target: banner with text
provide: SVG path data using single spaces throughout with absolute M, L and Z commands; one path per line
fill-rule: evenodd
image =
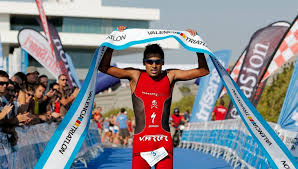
M 77 83 L 79 80 L 74 78 L 77 78 L 73 75 L 76 74 L 74 69 L 71 69 L 65 52 L 63 47 L 62 42 L 58 33 L 55 27 L 55 26 L 50 23 L 48 23 L 50 33 L 52 41 L 53 41 L 53 46 L 56 58 L 61 70 L 61 73 L 65 75 L 67 75 L 66 76 L 68 80 L 68 85 L 71 87 L 75 86 L 78 87 L 81 85 Z M 40 20 L 37 21 L 40 23 Z M 70 57 L 69 59 L 71 59 Z
M 52 56 L 51 50 L 47 40 L 46 40 L 44 36 L 39 33 L 39 32 L 32 29 L 23 29 L 19 31 L 18 38 L 19 45 L 26 51 L 35 59 L 42 65 L 57 79 L 60 74 L 61 74 L 59 65 L 56 61 L 55 57 Z
M 96 74 L 98 66 L 105 52 L 107 46 L 116 50 L 125 49 L 133 45 L 152 42 L 169 38 L 174 38 L 185 48 L 193 52 L 198 52 L 210 55 L 213 63 L 222 79 L 229 94 L 241 115 L 243 121 L 245 122 L 246 126 L 258 143 L 260 147 L 262 147 L 267 158 L 273 168 L 297 168 L 296 162 L 286 147 L 267 123 L 257 111 L 229 76 L 225 69 L 208 48 L 206 44 L 198 35 L 192 37 L 188 32 L 184 31 L 143 29 L 128 29 L 122 32 L 114 31 L 111 33 L 96 51 L 91 63 L 87 76 L 79 93 L 67 114 L 52 137 L 37 164 L 35 168 L 69 168 L 84 139 L 84 135 L 88 129 L 89 120 L 91 115 L 91 109 L 94 97 Z
M 213 64 L 210 57 L 206 59 L 209 67 L 210 73 L 210 74 L 206 76 L 200 78 L 200 81 L 199 86 L 193 106 L 191 115 L 190 122 L 197 122 L 208 121 L 211 119 L 211 115 L 220 91 L 221 90 L 223 85 L 217 72 L 217 71 L 213 65 Z M 231 50 L 223 50 L 221 51 L 217 51 L 214 53 L 218 58 L 222 65 L 226 68 L 227 68 L 231 54 Z
M 272 55 L 283 36 L 287 30 L 289 26 L 289 24 L 282 22 L 277 22 L 281 24 L 275 23 L 261 29 L 254 33 L 249 43 L 245 57 L 243 61 L 243 64 L 239 74 L 239 79 L 238 77 L 237 83 L 239 87 L 251 102 L 255 93 L 255 89 L 258 83 L 261 79 L 262 74 L 266 71 L 266 66 L 273 56 Z M 225 118 L 228 119 L 235 118 L 239 118 L 237 110 L 231 101 Z M 260 92 L 259 95 L 260 97 Z

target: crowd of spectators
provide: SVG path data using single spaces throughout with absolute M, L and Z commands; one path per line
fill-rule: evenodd
M 79 88 L 70 88 L 68 84 L 67 76 L 63 74 L 59 75 L 57 82 L 55 82 L 48 84 L 48 77 L 45 75 L 39 75 L 39 73 L 35 67 L 29 66 L 26 74 L 19 72 L 10 77 L 5 71 L 1 70 L 0 71 L 0 131 L 11 135 L 11 143 L 15 145 L 17 138 L 15 130 L 16 126 L 32 125 L 45 122 L 56 121 L 61 121 L 72 103 L 79 92 Z

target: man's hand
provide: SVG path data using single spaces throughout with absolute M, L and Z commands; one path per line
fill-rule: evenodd
M 193 36 L 194 36 L 198 33 L 196 31 L 191 29 L 187 29 L 186 31 L 188 32 Z
M 121 26 L 123 25 L 119 26 L 118 25 L 117 30 L 121 32 L 125 30 L 127 27 L 125 26 Z
M 12 110 L 13 106 L 14 105 L 8 104 L 10 105 L 5 105 L 1 112 L 0 113 L 0 121 L 2 119 Z
M 28 111 L 27 113 L 23 114 L 21 114 L 17 115 L 18 122 L 21 123 L 27 124 L 30 123 L 31 119 L 32 121 L 32 117 Z

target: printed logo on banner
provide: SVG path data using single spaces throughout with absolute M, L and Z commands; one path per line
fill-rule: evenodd
M 92 97 L 92 90 L 91 92 L 90 90 L 89 95 L 86 101 L 82 110 L 79 115 L 79 116 L 74 124 L 69 131 L 68 134 L 63 142 L 59 151 L 62 154 L 66 151 L 68 146 L 71 142 L 72 137 L 75 133 L 78 128 L 85 117 Z
M 114 41 L 121 41 L 126 39 L 126 35 L 117 36 L 111 35 L 110 35 L 105 39 L 110 39 Z

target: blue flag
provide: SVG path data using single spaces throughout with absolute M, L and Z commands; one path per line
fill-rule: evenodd
M 192 113 L 190 120 L 192 122 L 210 121 L 211 115 L 220 91 L 222 89 L 223 85 L 217 71 L 216 70 L 210 58 L 210 56 L 207 60 L 208 65 L 210 70 L 210 74 L 201 78 L 200 81 L 199 86 L 193 106 Z M 218 58 L 223 66 L 226 68 L 228 65 L 231 54 L 231 50 L 222 50 L 214 53 Z
M 298 99 L 297 95 L 298 91 L 298 59 L 297 57 L 295 66 L 291 79 L 282 108 L 278 121 L 278 123 L 281 127 L 281 128 L 294 131 L 297 132 L 298 130 Z
M 26 72 L 29 62 L 28 64 L 29 61 L 28 60 L 28 53 L 23 49 L 21 49 L 21 72 L 27 73 Z
M 66 53 L 65 52 L 66 57 L 69 67 L 69 68 L 74 79 L 73 79 L 76 83 L 78 86 L 78 88 L 81 88 L 81 83 L 80 82 L 74 66 L 72 62 L 72 60 L 70 56 Z

